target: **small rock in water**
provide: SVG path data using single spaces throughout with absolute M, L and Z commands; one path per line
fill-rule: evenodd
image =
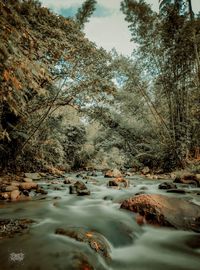
M 128 180 L 121 177 L 117 178 L 116 178 L 112 180 L 111 179 L 108 183 L 108 186 L 113 187 L 119 187 L 124 188 L 122 187 L 126 188 L 130 185 L 129 184 Z
M 108 182 L 108 186 L 112 187 L 113 186 L 118 186 L 118 184 L 115 180 L 111 180 Z
M 77 191 L 77 195 L 80 196 L 90 195 L 90 190 L 87 189 L 81 190 L 78 189 Z
M 96 172 L 87 172 L 87 176 L 97 177 L 98 176 Z
M 75 176 L 78 178 L 83 178 L 85 176 L 81 173 L 79 173 Z
M 90 195 L 90 192 L 85 184 L 81 181 L 77 181 L 74 185 L 69 186 L 69 193 L 72 194 L 77 194 L 79 196 Z
M 87 189 L 86 185 L 81 181 L 78 181 L 74 184 L 74 188 L 75 186 L 77 190 L 83 190 Z
M 112 202 L 113 198 L 113 197 L 109 195 L 106 196 L 102 199 L 107 200 L 111 200 Z
M 104 177 L 107 178 L 117 178 L 122 177 L 122 173 L 117 169 L 112 169 L 114 170 L 109 170 L 105 173 Z
M 148 190 L 148 187 L 144 186 L 143 186 L 139 189 L 142 190 Z
M 43 195 L 47 195 L 49 193 L 43 189 L 38 187 L 36 191 L 36 193 L 39 193 Z
M 29 196 L 29 191 L 27 190 L 23 190 L 23 195 L 28 196 Z
M 77 192 L 76 187 L 75 187 L 71 185 L 70 187 L 69 185 L 69 194 L 77 194 Z
M 158 189 L 166 189 L 164 190 L 169 189 L 177 189 L 177 187 L 174 183 L 164 182 L 158 185 Z
M 71 184 L 71 181 L 68 179 L 66 179 L 62 182 L 65 184 Z

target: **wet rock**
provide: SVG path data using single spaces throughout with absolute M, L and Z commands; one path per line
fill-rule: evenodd
M 23 182 L 25 183 L 20 183 L 19 189 L 22 190 L 26 190 L 37 189 L 38 188 L 38 184 L 37 184 L 33 182 L 29 182 L 31 183 Z
M 3 238 L 12 237 L 16 234 L 21 233 L 28 230 L 29 226 L 35 221 L 28 219 L 0 219 L 0 239 Z
M 70 187 L 69 185 L 69 194 L 77 194 L 77 190 L 76 187 L 71 185 Z
M 1 189 L 2 192 L 11 192 L 15 190 L 18 190 L 18 187 L 16 186 L 10 185 L 8 186 L 2 186 Z
M 128 180 L 121 177 L 120 178 L 116 178 L 112 180 L 109 180 L 108 185 L 110 187 L 117 187 L 124 188 L 122 187 L 126 188 L 130 185 L 129 184 Z
M 83 228 L 72 228 L 67 229 L 59 228 L 57 229 L 56 229 L 55 233 L 58 234 L 62 235 L 67 236 L 74 239 L 78 241 L 87 243 L 93 250 L 103 256 L 103 257 L 110 258 L 110 248 L 105 238 L 100 234 L 94 231 L 90 231 Z
M 148 190 L 148 187 L 144 186 L 143 186 L 139 189 L 141 190 L 145 190 L 143 191 Z
M 41 179 L 41 175 L 38 173 L 25 173 L 25 178 L 28 178 L 33 180 L 37 180 Z
M 104 177 L 109 178 L 117 178 L 122 177 L 122 173 L 117 169 L 112 169 L 114 170 L 109 170 L 105 173 Z
M 11 192 L 3 192 L 1 193 L 0 194 L 0 199 L 3 200 L 9 200 L 11 196 Z
M 29 183 L 34 181 L 30 178 L 25 178 L 24 177 L 23 182 Z
M 146 194 L 142 195 L 139 195 L 124 201 L 121 205 L 121 208 L 129 210 L 139 214 L 143 217 L 146 223 L 156 225 L 172 227 L 179 229 L 186 230 L 191 230 L 195 231 L 200 232 L 200 206 L 188 201 L 179 198 L 169 197 L 164 195 L 152 194 Z
M 108 183 L 109 188 L 110 187 L 114 187 L 113 186 L 115 187 L 119 185 L 118 184 L 115 180 L 110 180 Z
M 64 190 L 60 187 L 54 187 L 54 190 L 58 190 L 59 191 Z
M 75 176 L 78 178 L 83 178 L 84 176 L 84 174 L 80 173 L 79 173 Z
M 81 181 L 77 181 L 74 185 L 74 187 L 78 190 L 83 190 L 87 189 L 86 185 Z
M 20 195 L 20 194 L 19 190 L 13 190 L 10 195 L 10 197 L 11 201 L 15 201 L 19 199 Z
M 171 189 L 167 190 L 167 193 L 171 193 L 184 194 L 186 193 L 186 191 L 182 189 Z
M 182 174 L 184 175 L 176 176 L 176 177 L 174 181 L 174 183 L 185 184 L 196 185 L 194 186 L 200 187 L 200 183 L 198 179 L 195 174 Z
M 45 173 L 41 172 L 38 174 L 42 177 L 46 177 L 48 175 Z
M 39 193 L 43 195 L 47 195 L 49 193 L 43 189 L 39 187 L 36 189 L 36 193 Z
M 67 257 L 67 261 L 69 266 L 68 266 L 70 270 L 94 270 L 97 268 L 94 268 L 90 262 L 88 257 L 84 254 L 80 252 L 70 252 Z
M 128 172 L 126 172 L 125 175 L 126 176 L 130 177 L 134 175 L 134 173 Z
M 149 166 L 148 168 L 147 166 L 143 168 L 141 172 L 142 172 L 142 174 L 146 175 L 150 173 L 150 171 Z
M 177 187 L 174 183 L 168 182 L 164 182 L 158 185 L 158 189 L 162 189 L 166 190 L 173 189 L 177 189 Z
M 87 172 L 87 176 L 96 177 L 99 175 L 95 172 Z
M 66 179 L 62 182 L 65 184 L 71 184 L 71 181 L 68 179 Z
M 80 196 L 90 195 L 90 190 L 87 189 L 81 190 L 78 189 L 77 191 L 77 195 Z
M 29 196 L 29 191 L 28 190 L 24 190 L 22 191 L 24 196 Z
M 135 193 L 135 197 L 137 195 L 147 194 L 143 191 L 138 191 L 140 192 Z
M 51 184 L 60 184 L 60 182 L 55 180 L 56 181 L 52 181 Z
M 90 195 L 90 191 L 85 184 L 81 181 L 75 181 L 77 182 L 73 185 L 69 186 L 69 193 L 72 194 L 77 194 L 79 196 Z
M 113 198 L 113 197 L 109 195 L 106 196 L 102 199 L 107 200 L 111 200 L 112 202 Z

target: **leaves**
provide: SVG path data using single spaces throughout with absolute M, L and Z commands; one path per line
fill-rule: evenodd
M 10 77 L 10 72 L 8 70 L 4 70 L 3 74 L 3 78 L 6 82 L 9 81 Z

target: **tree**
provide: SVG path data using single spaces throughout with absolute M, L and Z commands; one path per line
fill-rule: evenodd
M 125 13 L 133 39 L 139 45 L 136 56 L 140 64 L 144 71 L 145 76 L 150 83 L 148 84 L 147 95 L 151 98 L 150 102 L 155 109 L 152 111 L 160 121 L 160 129 L 162 133 L 163 143 L 169 148 L 169 158 L 173 162 L 168 167 L 184 166 L 186 160 L 190 149 L 193 135 L 193 127 L 195 120 L 192 111 L 192 100 L 195 96 L 196 90 L 195 82 L 198 72 L 196 69 L 196 56 L 194 48 L 194 44 L 190 34 L 192 32 L 199 33 L 200 21 L 197 19 L 192 22 L 188 20 L 187 16 L 180 15 L 178 5 L 172 5 L 167 8 L 165 14 L 159 15 L 152 11 L 150 7 L 142 0 L 138 2 L 133 0 L 124 0 L 121 4 L 122 11 Z M 156 97 L 156 93 L 161 98 L 160 102 Z M 166 104 L 164 109 L 159 104 Z M 197 53 L 200 48 L 196 48 Z
M 109 64 L 110 58 L 103 49 L 97 49 L 95 45 L 85 38 L 83 33 L 77 28 L 77 24 L 71 19 L 55 15 L 46 8 L 41 7 L 37 1 L 7 1 L 5 5 L 3 0 L 0 1 L 1 24 L 0 33 L 1 42 L 0 49 L 0 57 L 2 60 L 0 67 L 0 78 L 1 82 L 0 87 L 1 92 L 0 109 L 0 133 L 1 160 L 5 166 L 16 161 L 27 147 L 30 149 L 30 145 L 36 141 L 34 137 L 38 136 L 38 132 L 43 129 L 49 118 L 53 115 L 55 111 L 64 106 L 71 106 L 78 109 L 86 103 L 101 99 L 102 92 L 110 94 L 114 91 L 114 86 L 111 80 Z
M 87 0 L 81 5 L 83 6 L 79 8 L 75 17 L 76 19 L 76 21 L 80 29 L 84 28 L 85 22 L 86 24 L 89 20 L 89 16 L 90 18 L 91 16 L 95 10 L 96 0 Z

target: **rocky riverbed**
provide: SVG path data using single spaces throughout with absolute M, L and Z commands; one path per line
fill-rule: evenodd
M 49 269 L 90 270 L 94 269 L 101 270 L 134 270 L 169 270 L 173 269 L 188 270 L 199 270 L 200 264 L 200 190 L 198 180 L 185 179 L 173 181 L 169 179 L 155 180 L 132 174 L 121 175 L 116 170 L 113 174 L 108 171 L 105 175 L 99 172 L 85 172 L 62 175 L 58 177 L 42 174 L 26 174 L 11 181 L 8 176 L 1 179 L 0 206 L 0 269 Z

